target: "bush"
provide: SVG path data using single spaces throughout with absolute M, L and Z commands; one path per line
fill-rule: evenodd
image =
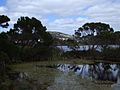
M 3 52 L 0 52 L 0 66 L 4 64 L 3 63 L 5 64 L 10 62 L 10 60 L 7 54 Z
M 96 59 L 96 60 L 100 58 L 101 57 L 101 53 L 98 51 L 92 50 L 89 50 L 85 51 L 68 51 L 64 53 L 64 56 L 68 58 L 77 58 L 84 59 L 82 58 L 87 59 Z
M 120 48 L 107 48 L 103 50 L 102 53 L 103 58 L 109 60 L 111 60 L 114 61 L 112 60 L 116 61 L 120 61 Z

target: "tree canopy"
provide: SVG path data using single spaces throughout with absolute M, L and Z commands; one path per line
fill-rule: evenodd
M 10 20 L 10 18 L 4 15 L 0 15 L 0 26 L 4 28 L 6 28 L 10 25 L 8 23 Z
M 109 24 L 102 23 L 100 22 L 95 22 L 97 23 L 91 22 L 93 23 L 86 23 L 81 27 L 78 28 L 78 30 L 75 30 L 75 34 L 78 36 L 93 36 L 96 35 L 94 34 L 99 35 L 105 32 L 113 32 L 114 31 L 113 28 L 111 28 Z
M 49 59 L 51 56 L 51 46 L 53 42 L 52 36 L 46 31 L 47 29 L 46 27 L 42 25 L 41 21 L 33 17 L 32 18 L 28 17 L 20 17 L 14 25 L 15 26 L 8 31 L 6 32 L 1 32 L 0 35 L 0 52 L 1 56 L 5 54 L 2 53 L 4 53 L 8 56 L 9 60 L 9 63 L 16 62 L 31 60 L 41 60 L 39 59 L 44 58 Z M 0 25 L 2 28 L 6 28 L 10 25 L 8 23 L 10 20 L 7 16 L 3 15 L 1 15 L 0 18 Z
M 42 25 L 41 21 L 40 21 L 33 17 L 32 18 L 26 17 L 20 17 L 19 19 L 18 17 L 17 23 L 14 24 L 14 28 L 12 30 L 11 28 L 9 32 L 8 32 L 11 37 L 11 39 L 13 42 L 22 46 L 28 46 L 33 47 L 39 44 L 50 46 L 48 45 L 52 44 L 52 37 L 47 31 L 46 33 L 47 28 L 46 27 Z

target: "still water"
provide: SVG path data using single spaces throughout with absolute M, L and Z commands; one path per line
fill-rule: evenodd
M 85 50 L 86 51 L 90 49 L 91 48 L 93 48 L 93 45 L 80 45 L 79 48 L 75 49 L 78 50 L 82 51 Z M 58 48 L 64 51 L 64 52 L 71 51 L 73 50 L 68 46 L 57 46 L 57 48 Z M 94 48 L 96 48 L 97 51 L 101 51 L 102 49 L 103 48 L 99 45 L 95 45 Z M 119 45 L 108 45 L 108 47 L 113 48 L 119 48 Z
M 77 65 L 63 64 L 58 64 L 57 67 L 58 65 L 57 69 L 61 70 L 59 71 L 68 72 L 73 72 L 77 75 L 82 77 L 83 78 L 87 78 L 93 80 L 103 80 L 116 81 L 120 70 L 119 69 L 119 65 L 117 64 L 110 64 L 106 63 L 108 64 L 104 63 L 97 63 L 95 64 L 87 64 Z

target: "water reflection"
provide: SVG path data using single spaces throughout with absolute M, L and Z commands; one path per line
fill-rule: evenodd
M 89 64 L 77 65 L 63 64 L 59 64 L 57 65 L 57 69 L 61 70 L 59 71 L 67 72 L 71 72 L 71 71 L 80 76 L 83 78 L 88 78 L 92 80 L 103 80 L 116 81 L 118 77 L 118 72 L 120 72 L 120 69 L 118 64 L 111 64 L 101 63 L 97 63 L 95 64 Z
M 93 48 L 93 45 L 80 45 L 79 48 L 76 49 L 81 51 L 85 50 L 86 51 L 90 49 L 91 48 Z M 68 51 L 72 51 L 72 49 L 68 46 L 57 46 L 57 48 L 58 48 L 64 51 L 64 52 Z M 99 45 L 95 45 L 94 48 L 95 46 L 97 51 L 101 51 L 102 49 L 103 48 Z M 108 47 L 113 48 L 118 48 L 120 46 L 118 45 L 108 45 Z

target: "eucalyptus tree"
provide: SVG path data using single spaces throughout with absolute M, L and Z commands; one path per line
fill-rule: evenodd
M 97 23 L 91 22 L 93 23 L 86 23 L 81 27 L 77 29 L 79 30 L 75 30 L 75 34 L 77 37 L 78 38 L 83 37 L 80 39 L 81 43 L 85 44 L 83 43 L 90 45 L 88 44 L 95 46 L 95 44 L 96 44 L 101 41 L 98 41 L 98 38 L 95 37 L 98 36 L 102 35 L 100 36 L 107 34 L 105 33 L 110 33 L 114 32 L 113 28 L 111 28 L 109 24 L 102 23 L 100 22 L 95 22 Z
M 51 44 L 52 46 L 53 41 L 52 36 L 47 32 L 47 28 L 46 27 L 42 25 L 41 21 L 40 21 L 37 19 L 33 17 L 32 18 L 26 17 L 20 17 L 14 25 L 15 26 L 6 33 L 8 34 L 10 38 L 10 42 L 11 42 L 15 45 L 20 48 L 20 58 L 22 61 L 26 61 L 29 60 L 29 61 L 34 59 L 35 60 L 40 60 L 42 58 L 48 58 L 46 57 L 50 56 L 50 49 L 49 51 Z
M 18 17 L 17 23 L 14 24 L 14 28 L 10 30 L 9 34 L 11 35 L 11 40 L 15 43 L 19 45 L 24 46 L 34 47 L 38 45 L 38 44 L 41 45 L 50 46 L 48 45 L 52 44 L 52 37 L 47 31 L 46 33 L 47 28 L 46 27 L 42 25 L 41 21 L 40 21 L 33 17 L 32 18 L 26 17 L 20 17 L 19 19 Z
M 97 23 L 91 22 L 93 23 L 85 23 L 82 27 L 78 28 L 78 31 L 77 29 L 75 33 L 80 35 L 78 36 L 89 36 L 100 35 L 101 33 L 108 32 L 113 32 L 114 31 L 113 28 L 111 28 L 109 24 L 102 23 L 100 22 L 95 22 Z

